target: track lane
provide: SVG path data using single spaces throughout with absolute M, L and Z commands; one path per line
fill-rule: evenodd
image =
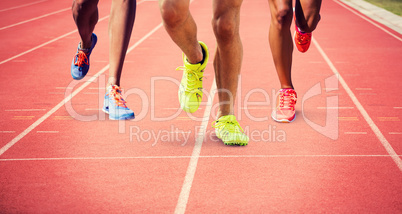
M 118 121 L 99 120 L 88 122 L 74 120 L 64 107 L 58 110 L 2 155 L 2 159 L 21 157 L 43 157 L 47 158 L 70 157 L 87 157 L 90 162 L 68 159 L 55 166 L 53 162 L 33 164 L 29 161 L 20 165 L 22 171 L 29 168 L 32 173 L 24 177 L 16 176 L 16 180 L 7 182 L 7 199 L 0 205 L 26 212 L 40 209 L 55 210 L 55 203 L 44 200 L 47 195 L 57 191 L 53 200 L 59 200 L 67 195 L 72 197 L 58 205 L 67 210 L 101 211 L 106 208 L 101 204 L 108 204 L 110 198 L 117 199 L 116 203 L 109 205 L 110 210 L 121 210 L 120 204 L 126 204 L 126 210 L 174 210 L 175 208 L 195 140 L 195 128 L 201 123 L 190 118 L 183 112 L 173 119 L 166 122 L 155 122 L 151 115 L 159 118 L 168 117 L 178 109 L 176 80 L 181 78 L 181 72 L 175 72 L 175 68 L 182 63 L 180 50 L 172 43 L 164 30 L 160 28 L 135 50 L 127 55 L 122 82 L 126 92 L 138 88 L 149 97 L 154 93 L 155 98 L 145 110 L 141 109 L 143 102 L 135 93 L 127 97 L 128 104 L 138 115 L 136 120 L 124 122 L 123 134 L 118 132 L 121 131 Z M 99 115 L 99 100 L 104 94 L 104 89 L 99 85 L 102 81 L 90 84 L 71 101 L 75 111 L 81 115 Z M 142 4 L 142 10 L 138 10 L 137 19 L 133 35 L 134 41 L 154 25 L 160 25 L 159 12 L 155 1 Z M 170 131 L 172 122 L 177 131 L 191 132 L 187 143 L 174 138 L 157 141 L 154 145 L 151 140 L 129 138 L 132 127 L 139 127 L 143 133 L 164 130 Z M 163 156 L 168 155 L 182 155 L 187 157 L 179 160 L 165 161 L 150 161 L 124 159 L 114 161 L 95 159 L 103 156 L 112 157 Z M 199 30 L 199 36 L 213 49 L 213 39 L 209 21 L 211 13 L 197 12 L 193 15 L 202 19 L 202 28 L 209 27 L 207 31 Z M 33 200 L 30 193 L 57 172 L 71 174 L 72 178 L 67 179 L 63 174 L 41 191 L 43 193 Z M 90 59 L 107 59 L 107 43 L 102 39 Z M 210 63 L 203 87 L 210 88 L 213 80 L 212 63 Z M 61 83 L 47 82 L 54 88 L 52 92 L 63 91 L 69 82 L 64 79 Z M 16 183 L 24 183 L 25 178 L 32 180 L 33 186 L 24 185 L 16 190 L 9 189 Z M 132 181 L 116 188 L 107 187 L 110 180 L 121 181 Z M 26 200 L 19 207 L 13 199 L 16 191 Z M 106 38 L 106 25 L 102 24 L 96 30 L 101 38 Z M 154 63 L 141 63 L 154 61 L 161 62 L 166 70 L 165 75 L 161 75 L 161 67 L 154 66 Z M 55 43 L 63 46 L 71 42 L 74 38 L 67 38 Z M 39 179 L 36 172 L 52 166 L 56 170 L 45 170 Z M 84 176 L 79 176 L 80 171 L 87 167 L 92 169 Z M 104 194 L 112 194 L 101 200 L 92 197 L 96 195 L 100 196 Z M 56 188 L 60 183 L 78 188 Z M 153 78 L 166 77 L 162 80 L 156 79 L 154 88 L 151 83 Z M 165 199 L 156 206 L 149 206 L 157 200 Z M 193 116 L 202 118 L 202 109 Z M 143 173 L 149 173 L 155 180 L 147 178 Z M 148 112 L 143 118 L 139 117 L 143 110 Z M 104 62 L 93 64 L 99 69 Z M 79 162 L 82 167 L 77 167 L 75 161 Z M 165 170 L 160 170 L 154 167 L 156 165 Z M 55 94 L 59 97 L 64 97 L 64 94 Z M 153 169 L 157 170 L 158 174 L 152 173 Z M 7 174 L 1 180 L 7 180 Z M 95 177 L 101 181 L 94 182 Z M 68 50 L 64 55 L 70 55 Z M 136 170 L 137 166 L 143 170 Z M 134 200 L 128 203 L 123 201 Z M 150 188 L 137 188 L 137 186 Z M 174 176 L 175 180 L 168 177 Z M 84 193 L 79 189 L 85 189 Z
M 375 210 L 393 212 L 399 209 L 401 186 L 399 180 L 400 172 L 363 119 L 341 86 L 336 90 L 326 93 L 325 79 L 332 76 L 330 69 L 314 46 L 307 54 L 295 53 L 294 77 L 299 96 L 297 108 L 301 109 L 301 99 L 315 84 L 321 83 L 322 96 L 314 97 L 304 103 L 304 116 L 318 124 L 325 124 L 326 108 L 326 97 L 339 96 L 339 134 L 339 138 L 334 141 L 318 133 L 305 123 L 299 110 L 296 122 L 289 124 L 276 124 L 270 118 L 270 105 L 260 106 L 251 103 L 246 112 L 245 105 L 236 105 L 240 124 L 251 131 L 270 130 L 271 139 L 253 139 L 247 147 L 228 147 L 217 141 L 212 128 L 208 126 L 187 207 L 187 212 L 223 211 L 246 212 L 310 210 L 321 211 L 354 211 Z M 134 86 L 151 95 L 151 77 L 161 77 L 161 70 L 170 70 L 162 75 L 168 77 L 166 81 L 156 82 L 155 99 L 144 118 L 138 121 L 128 121 L 125 125 L 125 133 L 119 133 L 119 123 L 115 121 L 104 121 L 80 122 L 72 120 L 65 109 L 61 109 L 33 131 L 51 131 L 47 133 L 32 132 L 0 158 L 56 158 L 48 161 L 40 160 L 1 161 L 0 165 L 7 173 L 0 175 L 8 183 L 2 187 L 8 195 L 1 195 L 1 206 L 14 211 L 52 211 L 56 210 L 100 212 L 113 210 L 146 212 L 159 211 L 174 211 L 194 144 L 194 140 L 182 146 L 178 140 L 170 142 L 130 141 L 130 127 L 137 127 L 150 131 L 169 130 L 172 124 L 181 130 L 193 131 L 199 122 L 193 121 L 183 112 L 173 121 L 151 121 L 151 109 L 155 107 L 154 116 L 162 117 L 174 114 L 177 109 L 176 95 L 177 87 L 169 78 L 180 79 L 181 73 L 172 71 L 180 62 L 180 52 L 164 31 L 160 30 L 127 56 L 122 84 L 126 91 Z M 276 89 L 278 85 L 266 38 L 267 33 L 268 5 L 263 0 L 260 4 L 244 3 L 242 14 L 242 23 L 253 23 L 253 25 L 242 24 L 242 35 L 245 51 L 240 97 L 244 100 L 259 102 L 266 101 L 260 92 L 250 93 L 255 88 L 264 89 L 272 99 L 272 89 Z M 341 73 L 349 70 L 344 59 L 354 59 L 353 55 L 342 53 L 333 45 L 329 18 L 322 21 L 315 37 Z M 98 115 L 99 100 L 103 95 L 98 83 L 92 83 L 73 99 L 74 106 L 77 112 L 84 115 Z M 198 19 L 201 40 L 205 39 L 212 53 L 214 41 L 210 29 L 210 7 L 204 3 L 196 1 L 197 5 L 192 7 Z M 150 20 L 158 15 L 157 5 L 153 4 L 138 13 L 133 36 L 135 41 L 153 24 L 157 24 L 160 20 Z M 90 71 L 98 71 L 107 64 L 107 45 L 106 24 L 96 26 L 102 40 L 91 60 L 100 59 Z M 38 94 L 59 93 L 68 83 L 69 73 L 63 70 L 65 77 L 41 82 L 44 86 L 52 86 L 52 91 L 36 90 Z M 66 45 L 76 46 L 76 38 L 69 37 L 53 44 L 57 47 L 67 49 L 57 59 L 56 67 L 69 66 L 70 61 L 59 63 L 72 55 Z M 127 98 L 129 106 L 138 114 L 142 100 L 133 94 Z M 214 78 L 210 62 L 204 87 L 209 89 Z M 350 87 L 359 93 L 367 93 L 368 85 Z M 284 130 L 287 141 L 281 142 L 273 136 L 274 130 L 277 137 Z M 343 74 L 349 85 L 356 72 L 348 72 Z M 335 6 L 324 13 L 329 17 L 341 8 Z M 13 116 L 30 116 L 26 111 L 16 111 Z M 63 94 L 51 94 L 58 99 L 49 100 L 50 105 L 64 96 Z M 33 200 L 31 192 L 41 188 L 40 194 Z M 250 117 L 269 117 L 259 123 Z M 21 98 L 25 95 L 11 86 Z M 52 133 L 56 127 L 64 127 L 57 133 Z M 202 111 L 198 111 L 195 116 L 202 117 Z M 30 67 L 21 67 L 23 71 L 28 71 Z M 191 133 L 190 139 L 195 139 L 195 133 Z M 155 66 L 155 62 L 161 62 L 162 66 Z M 146 159 L 159 156 L 163 159 Z M 148 22 L 138 21 L 143 17 Z M 131 157 L 145 157 L 139 160 Z M 5 122 L 0 127 L 8 127 Z M 33 58 L 38 54 L 26 56 Z M 78 134 L 85 129 L 84 135 Z M 23 200 L 16 200 L 17 195 Z M 48 194 L 54 196 L 49 200 Z M 22 78 L 15 83 L 23 82 Z
M 268 5 L 261 7 L 264 2 L 257 4 L 244 2 L 243 10 L 242 23 L 253 23 L 253 25 L 243 25 L 242 30 L 244 48 L 244 62 L 241 82 L 241 104 L 237 103 L 236 111 L 241 117 L 240 123 L 244 129 L 248 130 L 251 141 L 247 147 L 224 147 L 213 134 L 213 129 L 209 127 L 207 131 L 210 135 L 203 144 L 201 155 L 206 157 L 224 155 L 234 158 L 223 159 L 211 158 L 200 158 L 187 206 L 187 212 L 195 213 L 207 210 L 214 212 L 291 212 L 313 212 L 379 211 L 396 212 L 400 209 L 401 195 L 400 170 L 371 129 L 341 84 L 337 82 L 324 82 L 328 78 L 333 77 L 333 73 L 315 45 L 305 55 L 294 51 L 293 77 L 298 96 L 296 121 L 290 124 L 279 124 L 270 119 L 273 91 L 277 91 L 278 83 L 268 47 L 268 26 L 265 20 L 269 20 Z M 349 78 L 357 73 L 364 75 L 364 70 L 349 71 L 354 63 L 361 63 L 368 67 L 373 60 L 369 45 L 353 45 L 360 48 L 361 54 L 353 56 L 341 50 L 344 45 L 347 50 L 357 38 L 356 33 L 371 32 L 370 36 L 383 35 L 385 46 L 388 40 L 397 41 L 368 22 L 356 24 L 352 14 L 340 6 L 327 1 L 323 7 L 323 18 L 314 37 L 328 55 L 354 92 L 371 86 L 375 90 L 377 81 L 382 81 L 380 77 L 365 79 L 367 85 L 356 85 L 360 82 Z M 328 119 L 332 121 L 331 115 L 336 115 L 338 136 L 333 140 L 315 130 L 305 121 L 308 119 L 321 126 L 325 126 Z M 343 30 L 346 44 L 333 43 L 340 38 L 333 33 L 334 28 Z M 328 105 L 326 98 L 338 97 L 338 104 L 334 106 Z M 318 83 L 321 94 L 307 99 Z M 339 26 L 344 21 L 339 21 L 340 13 L 350 26 Z M 390 48 L 382 47 L 377 49 L 379 55 Z M 375 120 L 381 131 L 386 132 L 385 128 Z M 377 118 L 375 114 L 368 109 L 370 117 Z M 398 68 L 399 62 L 388 67 Z M 378 71 L 366 68 L 374 74 Z M 388 139 L 392 147 L 397 145 Z M 332 112 L 327 119 L 327 111 Z M 365 109 L 367 104 L 361 101 Z M 364 31 L 359 28 L 369 28 Z M 360 39 L 361 43 L 368 41 Z M 361 57 L 363 62 L 358 62 Z

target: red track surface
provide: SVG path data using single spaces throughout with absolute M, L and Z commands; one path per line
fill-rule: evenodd
M 181 53 L 163 29 L 156 1 L 139 1 L 135 26 L 123 73 L 122 85 L 125 89 L 129 107 L 136 112 L 137 118 L 131 121 L 109 121 L 101 111 L 108 60 L 107 18 L 111 1 L 101 1 L 99 6 L 101 19 L 95 30 L 99 40 L 91 58 L 91 69 L 85 81 L 77 82 L 71 79 L 69 67 L 79 39 L 69 10 L 59 11 L 71 7 L 71 1 L 38 1 L 17 0 L 0 2 L 0 37 L 2 44 L 0 51 L 0 101 L 0 213 L 104 213 L 108 212 L 137 213 L 172 212 L 211 213 L 320 212 L 354 212 L 397 213 L 402 211 L 401 152 L 401 129 L 402 103 L 398 95 L 399 83 L 402 78 L 402 36 L 384 26 L 393 36 L 352 12 L 336 0 L 323 1 L 322 20 L 314 34 L 314 42 L 306 54 L 294 53 L 293 78 L 298 95 L 297 118 L 292 124 L 277 124 L 270 117 L 273 94 L 279 86 L 268 46 L 269 8 L 265 0 L 243 2 L 241 31 L 244 49 L 242 76 L 235 113 L 251 139 L 247 147 L 229 147 L 218 141 L 210 125 L 215 118 L 217 95 L 211 104 L 205 95 L 203 106 L 192 116 L 178 110 L 177 87 L 182 74 L 174 69 L 181 64 Z M 207 44 L 213 57 L 215 43 L 210 24 L 211 16 L 211 1 L 195 0 L 190 7 L 198 24 L 198 38 Z M 212 60 L 207 67 L 204 87 L 208 93 L 215 87 Z M 324 127 L 320 132 L 312 123 Z M 70 101 L 72 91 L 78 92 Z M 152 134 L 160 135 L 157 141 Z

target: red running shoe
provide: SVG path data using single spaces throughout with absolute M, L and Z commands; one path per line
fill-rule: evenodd
M 272 112 L 271 116 L 274 120 L 278 122 L 287 123 L 292 122 L 296 118 L 295 111 L 295 106 L 297 99 L 297 95 L 294 89 L 288 89 L 280 89 L 278 93 L 277 101 L 275 109 Z

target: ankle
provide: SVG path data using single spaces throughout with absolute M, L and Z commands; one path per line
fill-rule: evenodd
M 191 59 L 189 58 L 187 58 L 187 61 L 191 64 L 203 64 L 205 59 L 205 55 L 206 55 L 205 51 L 201 46 L 200 44 L 200 49 L 195 57 Z
M 224 111 L 218 110 L 216 118 L 218 119 L 223 116 L 232 115 L 234 115 L 234 113 L 229 111 Z

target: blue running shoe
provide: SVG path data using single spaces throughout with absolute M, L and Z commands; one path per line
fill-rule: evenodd
M 125 120 L 134 119 L 135 117 L 134 112 L 131 110 L 126 106 L 126 102 L 123 98 L 121 94 L 121 90 L 119 86 L 115 85 L 107 87 L 107 92 L 105 95 L 104 101 L 104 105 L 102 109 L 104 112 L 109 114 L 109 119 L 112 120 Z
M 91 38 L 92 40 L 92 44 L 90 49 L 81 49 L 81 43 L 79 43 L 77 50 L 77 52 L 73 59 L 71 66 L 71 74 L 73 78 L 74 79 L 79 80 L 85 77 L 85 76 L 88 72 L 90 65 L 90 63 L 89 58 L 91 53 L 97 42 L 97 36 L 93 33 Z

